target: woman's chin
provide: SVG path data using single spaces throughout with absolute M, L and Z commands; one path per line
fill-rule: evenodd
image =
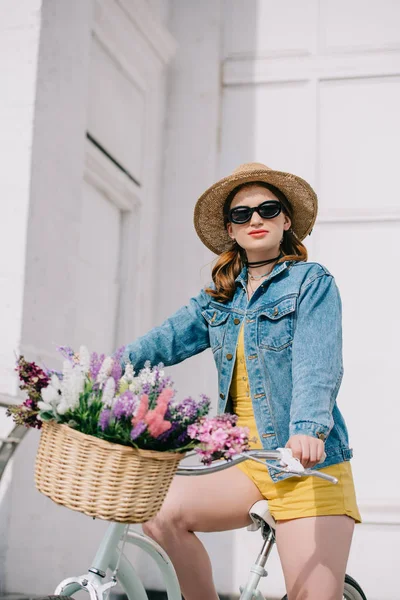
M 276 256 L 280 250 L 270 243 L 266 243 L 265 240 L 259 239 L 260 240 L 254 239 L 249 243 L 247 242 L 245 246 L 241 246 L 248 252 L 256 251 L 259 252 L 264 252 L 273 253 L 277 249 Z

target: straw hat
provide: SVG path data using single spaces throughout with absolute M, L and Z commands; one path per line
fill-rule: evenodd
M 206 190 L 200 197 L 196 203 L 194 213 L 194 225 L 197 233 L 204 244 L 217 255 L 233 247 L 232 242 L 224 226 L 223 209 L 226 198 L 235 187 L 246 182 L 259 181 L 270 183 L 283 192 L 292 207 L 293 216 L 291 226 L 298 239 L 302 240 L 311 232 L 317 216 L 318 202 L 316 194 L 310 185 L 304 179 L 292 174 L 274 170 L 261 163 L 245 163 L 236 168 L 231 175 L 221 179 Z

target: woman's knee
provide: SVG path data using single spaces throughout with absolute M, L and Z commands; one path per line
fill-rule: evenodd
M 143 532 L 150 537 L 155 540 L 163 539 L 167 535 L 175 534 L 181 530 L 185 530 L 186 522 L 178 506 L 173 506 L 164 503 L 160 510 L 153 518 L 142 525 Z

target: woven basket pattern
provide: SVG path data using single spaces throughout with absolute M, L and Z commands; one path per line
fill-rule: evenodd
M 183 454 L 145 450 L 140 450 L 106 441 L 77 431 L 64 424 L 45 422 L 42 427 L 35 469 L 35 481 L 37 489 L 57 503 L 90 516 L 123 523 L 142 523 L 153 517 L 160 509 Z

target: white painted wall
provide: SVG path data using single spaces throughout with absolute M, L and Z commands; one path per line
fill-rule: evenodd
M 364 523 L 357 528 L 347 570 L 364 586 L 368 598 L 395 599 L 398 595 L 395 577 L 395 556 L 400 534 L 399 486 L 391 467 L 376 450 L 385 442 L 387 452 L 397 453 L 397 429 L 400 413 L 395 391 L 397 387 L 396 373 L 397 345 L 400 324 L 391 311 L 382 309 L 384 299 L 396 297 L 399 287 L 392 266 L 400 257 L 397 241 L 400 227 L 400 198 L 395 192 L 400 124 L 398 108 L 400 99 L 400 30 L 392 25 L 400 22 L 400 4 L 392 2 L 351 2 L 287 1 L 279 5 L 271 0 L 256 1 L 228 0 L 224 3 L 224 54 L 220 165 L 220 175 L 228 173 L 241 162 L 261 161 L 275 168 L 296 173 L 314 184 L 319 196 L 319 215 L 311 237 L 305 240 L 310 260 L 321 261 L 335 275 L 342 295 L 345 376 L 337 401 L 346 419 L 355 456 L 352 463 L 360 508 Z M 250 541 L 244 532 L 237 532 L 235 581 L 239 583 L 245 575 Z M 283 588 L 275 576 L 263 587 L 278 595 Z
M 40 34 L 36 88 L 32 109 L 33 119 L 28 128 L 33 139 L 30 145 L 32 151 L 29 178 L 29 221 L 26 239 L 26 267 L 22 274 L 23 290 L 23 318 L 18 349 L 31 359 L 43 360 L 50 366 L 55 363 L 55 345 L 61 341 L 75 346 L 80 339 L 75 327 L 75 311 L 79 310 L 79 297 L 75 282 L 75 268 L 79 244 L 79 225 L 85 140 L 88 50 L 90 40 L 91 2 L 74 2 L 68 5 L 62 2 L 45 1 L 34 10 L 40 25 Z M 72 554 L 67 545 L 59 543 L 57 533 L 65 526 L 64 539 L 72 536 L 84 519 L 77 514 L 78 525 L 71 524 L 69 512 L 61 509 L 35 490 L 33 481 L 35 453 L 39 435 L 37 431 L 28 433 L 15 456 L 12 483 L 9 491 L 10 513 L 5 572 L 5 588 L 10 591 L 40 593 L 49 583 L 43 573 L 54 556 L 55 562 L 48 571 L 50 579 L 65 562 L 65 555 Z M 23 76 L 16 71 L 15 76 L 23 80 Z M 60 554 L 55 550 L 61 546 Z
M 41 0 L 24 0 L 18 3 L 6 0 L 0 4 L 0 71 L 2 75 L 2 92 L 0 96 L 0 129 L 2 133 L 0 148 L 1 175 L 0 180 L 1 216 L 0 223 L 0 331 L 0 399 L 7 404 L 17 392 L 17 383 L 14 371 L 15 353 L 20 349 L 23 314 L 24 276 L 25 269 L 31 174 L 32 144 L 40 29 L 40 12 Z M 6 550 L 10 510 L 9 482 L 12 476 L 12 465 L 10 464 L 0 483 L 0 594 L 4 589 Z M 11 427 L 10 420 L 5 418 L 5 410 L 0 410 L 0 436 L 7 436 Z
M 400 65 L 399 5 L 393 2 L 342 2 L 250 0 L 224 0 L 221 7 L 209 2 L 183 2 L 175 1 L 170 26 L 180 47 L 170 79 L 164 182 L 160 289 L 169 291 L 165 298 L 160 293 L 159 321 L 181 305 L 209 279 L 211 255 L 200 246 L 192 227 L 193 206 L 199 194 L 218 177 L 228 174 L 241 162 L 258 161 L 301 175 L 314 185 L 320 197 L 319 217 L 312 235 L 306 241 L 310 259 L 325 263 L 337 279 L 343 299 L 345 374 L 338 401 L 347 421 L 355 454 L 353 466 L 364 525 L 357 526 L 347 571 L 358 579 L 371 599 L 397 599 L 395 559 L 400 532 L 399 491 L 392 469 L 375 450 L 384 438 L 392 452 L 396 452 L 396 424 L 400 417 L 395 399 L 398 320 L 383 308 L 384 299 L 396 297 L 399 288 L 391 265 L 399 259 L 398 238 L 400 215 L 400 201 L 396 190 L 397 141 L 399 137 L 398 88 Z M 236 591 L 245 578 L 251 560 L 259 548 L 259 537 L 241 530 L 233 534 L 203 536 L 212 555 L 217 585 L 221 591 Z M 178 386 L 184 393 L 198 389 L 216 395 L 215 368 L 207 352 L 172 369 Z M 270 576 L 262 587 L 272 596 L 284 595 L 283 578 L 275 551 L 270 562 Z M 217 552 L 218 544 L 227 541 L 228 550 Z M 222 77 L 216 79 L 218 54 Z M 376 436 L 377 418 L 381 435 Z M 379 310 L 379 319 L 370 318 Z
M 46 0 L 37 10 L 40 43 L 37 83 L 33 91 L 30 130 L 32 149 L 31 170 L 27 174 L 28 183 L 29 223 L 26 244 L 26 270 L 21 265 L 21 288 L 24 301 L 20 347 L 27 357 L 51 366 L 60 365 L 54 348 L 60 343 L 78 347 L 82 342 L 99 351 L 111 351 L 123 341 L 130 341 L 154 320 L 153 307 L 145 290 L 154 288 L 154 264 L 158 211 L 165 97 L 165 66 L 175 50 L 173 39 L 144 0 L 122 0 L 114 2 Z M 0 556 L 5 562 L 5 586 L 8 591 L 33 594 L 50 594 L 64 577 L 86 571 L 107 524 L 56 505 L 34 489 L 34 461 L 39 435 L 36 431 L 29 433 L 16 453 L 12 481 L 6 492 L 2 510 L 10 508 L 7 546 L 1 548 Z M 86 128 L 140 181 L 140 186 L 134 184 L 99 155 L 86 139 Z M 139 147 L 136 140 L 138 128 L 127 136 L 118 119 L 140 125 Z M 117 98 L 99 89 L 99 77 L 113 91 L 120 86 Z M 142 223 L 155 223 L 150 233 L 139 235 Z M 144 110 L 138 115 L 137 105 L 131 102 L 133 89 Z M 102 63 L 94 47 L 98 40 L 105 55 Z M 5 351 L 13 367 L 12 344 Z M 111 58 L 120 75 L 119 80 L 110 66 Z M 92 272 L 99 274 L 85 286 Z M 14 103 L 22 100 L 16 95 Z M 140 280 L 144 287 L 135 285 Z
M 325 263 L 337 279 L 343 299 L 345 376 L 338 400 L 348 422 L 355 455 L 353 465 L 364 524 L 357 527 L 348 571 L 361 582 L 370 600 L 394 600 L 398 597 L 395 564 L 400 533 L 399 494 L 390 468 L 375 451 L 383 436 L 396 441 L 395 361 L 399 324 L 385 304 L 399 293 L 392 265 L 397 262 L 400 206 L 396 185 L 400 59 L 399 4 L 388 0 L 364 3 L 360 0 L 329 2 L 287 0 L 278 4 L 270 0 L 170 0 L 138 0 L 133 27 L 137 28 L 137 64 L 145 64 L 146 102 L 155 118 L 147 121 L 141 174 L 145 183 L 136 198 L 141 231 L 156 232 L 149 242 L 126 236 L 126 248 L 137 256 L 141 288 L 135 286 L 136 277 L 127 277 L 119 339 L 126 342 L 172 313 L 209 281 L 213 257 L 196 237 L 192 223 L 193 208 L 198 195 L 219 176 L 227 174 L 240 163 L 255 160 L 300 174 L 315 186 L 320 198 L 320 214 L 312 235 L 306 242 L 311 259 Z M 26 0 L 17 4 L 6 2 L 0 7 L 0 43 L 8 52 L 0 57 L 8 76 L 7 95 L 0 98 L 0 119 L 9 138 L 0 150 L 9 161 L 6 175 L 0 178 L 1 197 L 14 199 L 6 207 L 5 232 L 12 235 L 0 257 L 0 274 L 11 297 L 3 296 L 4 331 L 11 331 L 0 351 L 0 393 L 15 394 L 16 386 L 10 349 L 23 347 L 29 355 L 53 360 L 53 343 L 82 343 L 77 315 L 82 313 L 74 272 L 84 168 L 87 88 L 90 77 L 89 55 L 91 20 L 90 3 L 74 2 L 72 12 L 63 2 L 45 1 L 42 22 L 39 2 Z M 79 572 L 102 533 L 105 525 L 57 506 L 33 490 L 33 463 L 38 434 L 31 432 L 16 457 L 12 486 L 1 506 L 2 513 L 12 505 L 7 562 L 7 589 L 46 594 L 64 575 Z M 219 592 L 236 592 L 259 546 L 259 535 L 240 532 L 201 536 L 211 554 Z M 215 397 L 216 375 L 211 353 L 206 352 L 170 370 L 181 394 L 205 392 Z M 177 55 L 168 72 L 168 109 L 164 111 L 165 86 L 163 52 L 153 46 L 155 40 L 171 48 L 166 25 L 178 44 Z M 266 587 L 271 597 L 283 595 L 283 580 L 275 551 L 271 559 Z M 117 13 L 114 21 L 107 20 L 107 36 L 120 38 L 127 64 L 132 67 L 129 29 L 122 36 Z M 140 573 L 149 587 L 162 584 L 149 563 L 138 555 Z M 145 29 L 153 32 L 150 52 L 142 38 Z M 27 278 L 24 284 L 25 247 L 27 246 Z M 161 162 L 160 147 L 164 148 L 162 181 L 160 177 Z M 39 72 L 36 66 L 41 23 Z M 133 0 L 120 0 L 119 6 L 127 8 Z M 130 293 L 134 299 L 134 314 L 129 311 Z M 56 267 L 65 274 L 49 277 Z M 7 259 L 14 247 L 12 270 Z M 26 568 L 22 574 L 18 567 L 21 559 Z M 26 237 L 30 196 L 29 233 Z M 102 177 L 103 192 L 109 181 Z

